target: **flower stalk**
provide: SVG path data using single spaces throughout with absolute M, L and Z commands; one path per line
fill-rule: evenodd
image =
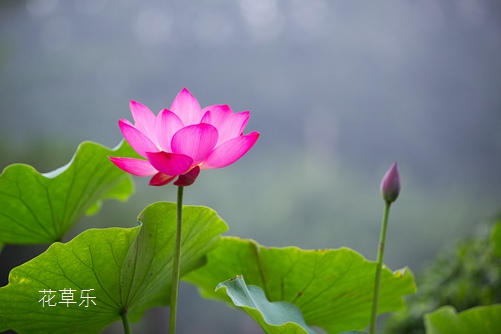
M 388 222 L 389 213 L 391 202 L 386 202 L 385 209 L 383 214 L 382 225 L 379 244 L 377 259 L 377 263 L 375 281 L 371 318 L 370 334 L 374 334 L 375 332 L 376 323 L 378 308 L 379 298 L 380 282 L 383 263 L 385 245 L 386 233 Z
M 391 204 L 397 199 L 400 191 L 400 178 L 396 161 L 387 172 L 383 178 L 381 185 L 381 193 L 385 203 L 385 207 L 382 220 L 382 225 L 378 249 L 376 265 L 376 271 L 374 289 L 370 328 L 370 334 L 374 334 L 376 326 L 378 309 L 381 274 L 383 265 L 386 235 L 390 208 Z
M 177 211 L 176 228 L 176 232 L 174 254 L 172 274 L 172 285 L 170 305 L 169 332 L 171 334 L 175 334 L 176 330 L 176 325 L 177 305 L 179 284 L 180 272 L 181 243 L 182 231 L 182 208 L 183 194 L 184 186 L 178 186 L 177 199 Z

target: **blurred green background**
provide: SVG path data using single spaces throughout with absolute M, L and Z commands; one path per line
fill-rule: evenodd
M 379 193 L 380 180 L 393 161 L 398 160 L 402 183 L 401 196 L 392 208 L 385 261 L 393 270 L 407 265 L 418 274 L 442 247 L 476 231 L 478 225 L 497 216 L 501 207 L 501 4 L 496 0 L 462 1 L 391 1 L 377 2 L 310 0 L 234 0 L 174 2 L 147 0 L 1 0 L 0 11 L 0 170 L 14 162 L 28 163 L 44 173 L 68 163 L 81 140 L 92 140 L 113 148 L 122 139 L 116 120 L 131 117 L 127 104 L 131 98 L 147 105 L 156 112 L 168 106 L 183 87 L 187 87 L 203 106 L 227 102 L 234 111 L 251 110 L 251 118 L 245 132 L 259 131 L 262 136 L 254 148 L 236 164 L 223 170 L 205 171 L 185 193 L 185 204 L 199 204 L 213 207 L 230 226 L 229 234 L 251 238 L 270 246 L 296 245 L 303 248 L 325 248 L 350 247 L 375 261 L 383 203 Z M 183 285 L 180 319 L 181 333 L 256 333 L 256 328 L 247 317 L 214 302 L 201 300 L 192 286 Z M 136 215 L 151 201 L 175 200 L 175 187 L 148 188 L 146 179 L 136 179 L 137 191 L 128 203 L 105 203 L 102 212 L 79 223 L 68 238 L 89 227 L 134 226 Z M 0 257 L 3 283 L 10 268 L 26 260 L 18 247 L 7 247 Z M 157 318 L 168 310 L 153 310 L 137 333 L 159 331 Z M 35 254 L 43 248 L 30 248 Z

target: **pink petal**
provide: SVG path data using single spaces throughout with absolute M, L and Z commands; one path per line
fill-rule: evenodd
M 146 152 L 158 152 L 159 150 L 152 140 L 139 130 L 132 125 L 129 121 L 123 119 L 119 121 L 119 126 L 122 133 L 124 137 L 127 141 L 138 154 L 146 158 Z
M 200 123 L 204 123 L 211 124 L 211 114 L 210 110 L 207 110 L 207 112 L 205 107 L 202 111 L 205 111 L 203 114 L 203 116 L 200 122 Z
M 209 123 L 216 127 L 218 131 L 219 136 L 217 145 L 225 142 L 230 139 L 241 135 L 248 121 L 250 116 L 249 111 L 234 113 L 228 105 L 214 105 L 204 108 L 202 111 L 210 110 L 211 116 Z
M 199 123 L 203 115 L 201 111 L 200 105 L 193 95 L 185 88 L 176 96 L 171 106 L 170 110 L 179 116 L 185 126 Z
M 259 137 L 259 132 L 253 132 L 246 135 L 244 135 L 231 139 L 216 147 L 210 156 L 205 160 L 201 166 L 202 169 L 207 169 L 222 168 L 227 166 L 233 163 L 239 159 L 250 150 L 255 143 Z
M 130 102 L 130 109 L 135 123 L 134 126 L 140 131 L 144 134 L 149 137 L 155 142 L 154 134 L 155 126 L 155 121 L 156 117 L 152 111 L 146 106 L 142 104 L 132 100 Z
M 196 166 L 187 173 L 179 176 L 178 180 L 174 183 L 174 185 L 179 186 L 188 186 L 194 183 L 200 172 L 200 166 Z
M 166 175 L 162 173 L 159 172 L 156 174 L 150 179 L 149 184 L 149 185 L 154 186 L 162 186 L 167 184 L 171 182 L 176 176 L 172 176 Z
M 146 160 L 137 159 L 133 158 L 119 157 L 109 157 L 110 160 L 118 167 L 128 173 L 138 176 L 149 176 L 154 174 L 158 171 Z
M 211 153 L 217 143 L 218 133 L 217 129 L 212 125 L 204 123 L 199 123 L 201 124 L 187 126 L 181 129 L 174 135 L 171 143 L 173 152 L 190 156 L 193 160 L 192 165 L 196 165 L 204 161 Z
M 162 173 L 167 175 L 174 176 L 180 175 L 186 173 L 190 169 L 192 165 L 193 159 L 188 156 L 181 154 L 170 153 L 161 151 L 162 152 L 146 152 L 148 160 L 155 169 Z
M 183 127 L 183 123 L 176 114 L 164 108 L 158 115 L 156 120 L 155 129 L 156 136 L 158 143 L 163 151 L 172 152 L 171 145 L 171 141 L 173 136 L 177 131 Z

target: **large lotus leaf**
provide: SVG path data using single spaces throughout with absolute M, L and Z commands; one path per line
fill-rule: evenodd
M 124 142 L 116 148 L 112 150 L 92 142 L 84 142 L 78 148 L 74 156 L 68 164 L 50 173 L 42 174 L 36 171 L 33 167 L 23 164 L 14 164 L 5 168 L 0 176 L 0 244 L 36 244 L 49 243 L 60 240 L 65 234 L 79 219 L 84 213 L 91 214 L 97 212 L 102 200 L 111 198 L 125 201 L 133 191 L 133 183 L 130 176 L 113 165 L 108 159 L 108 155 L 133 155 L 132 150 L 129 145 Z
M 216 291 L 230 297 L 234 305 L 241 308 L 258 323 L 267 334 L 288 334 L 292 333 L 299 334 L 314 334 L 315 332 L 306 325 L 303 318 L 300 310 L 294 305 L 288 302 L 269 302 L 261 288 L 256 286 L 246 285 L 244 278 L 241 275 L 221 283 L 216 287 Z
M 495 304 L 497 305 L 475 307 L 459 313 L 451 306 L 444 306 L 432 313 L 425 315 L 425 326 L 427 334 L 469 334 L 473 333 L 492 334 L 500 333 L 501 325 L 501 304 Z
M 244 240 L 233 237 L 224 237 L 220 241 L 218 247 L 208 254 L 208 261 L 206 265 L 192 272 L 183 279 L 197 285 L 202 295 L 206 297 L 222 300 L 232 304 L 230 299 L 215 292 L 214 288 L 221 282 L 239 275 L 244 276 L 247 284 L 261 287 L 269 301 L 287 301 L 297 306 L 301 311 L 308 326 L 318 326 L 330 333 L 336 333 L 353 330 L 362 330 L 369 324 L 371 311 L 376 263 L 364 259 L 359 253 L 347 248 L 331 250 L 303 250 L 296 247 L 278 248 L 270 248 L 262 246 L 251 240 Z M 416 292 L 413 275 L 408 269 L 392 272 L 385 267 L 382 273 L 379 309 L 381 313 L 401 309 L 404 305 L 402 297 Z
M 147 308 L 169 304 L 176 219 L 176 204 L 160 202 L 148 206 L 139 216 L 140 225 L 132 228 L 91 229 L 82 233 L 66 244 L 55 243 L 39 256 L 11 271 L 8 285 L 0 289 L 0 331 L 12 329 L 22 333 L 98 333 L 109 324 L 120 319 L 122 313 L 127 311 L 132 321 L 138 320 Z M 183 212 L 181 275 L 203 264 L 207 253 L 228 226 L 210 208 L 185 206 Z M 67 303 L 70 298 L 77 303 Z

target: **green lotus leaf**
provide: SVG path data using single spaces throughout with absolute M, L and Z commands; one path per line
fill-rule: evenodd
M 235 306 L 242 308 L 245 312 L 255 320 L 267 334 L 287 334 L 291 333 L 304 334 L 314 334 L 315 332 L 306 325 L 303 318 L 300 310 L 293 304 L 286 302 L 269 302 L 261 288 L 256 286 L 247 286 L 242 276 L 238 276 L 234 278 L 221 283 L 216 288 L 216 292 L 224 294 L 230 298 Z
M 122 313 L 127 312 L 131 320 L 137 322 L 147 308 L 169 304 L 176 219 L 176 207 L 174 203 L 159 202 L 148 206 L 139 216 L 140 225 L 132 228 L 89 229 L 66 243 L 54 243 L 42 254 L 11 271 L 8 285 L 0 289 L 0 332 L 9 329 L 22 333 L 98 333 L 111 323 L 121 319 Z M 206 207 L 184 206 L 183 212 L 181 275 L 205 263 L 204 257 L 227 227 L 214 211 Z
M 276 248 L 262 246 L 251 240 L 244 240 L 233 237 L 223 237 L 219 242 L 218 247 L 208 254 L 207 264 L 185 276 L 184 280 L 197 285 L 201 294 L 206 297 L 224 301 L 232 305 L 230 298 L 214 291 L 215 287 L 221 282 L 239 275 L 244 276 L 247 284 L 261 287 L 270 302 L 285 301 L 293 304 L 299 308 L 307 325 L 321 327 L 329 333 L 339 333 L 345 331 L 362 330 L 369 324 L 371 311 L 376 263 L 367 260 L 357 252 L 347 248 L 319 250 L 303 250 L 296 247 Z M 413 275 L 407 268 L 394 272 L 385 267 L 382 273 L 379 309 L 380 313 L 399 310 L 405 305 L 401 297 L 416 292 Z
M 127 143 L 123 142 L 116 148 L 112 150 L 92 142 L 83 142 L 78 148 L 74 156 L 68 164 L 50 173 L 41 174 L 32 167 L 24 164 L 13 164 L 5 168 L 0 176 L 0 243 L 9 244 L 43 244 L 61 240 L 67 231 L 80 219 L 83 214 L 93 214 L 97 212 L 103 200 L 108 199 L 126 200 L 134 190 L 133 182 L 130 176 L 113 165 L 108 159 L 108 155 L 133 155 L 133 151 Z
M 447 334 L 451 333 L 458 334 L 469 334 L 473 333 L 492 334 L 496 334 L 500 332 L 501 324 L 501 303 L 496 305 L 475 307 L 459 313 L 458 314 L 453 306 L 444 306 L 433 312 L 425 315 L 425 326 L 427 334 Z

